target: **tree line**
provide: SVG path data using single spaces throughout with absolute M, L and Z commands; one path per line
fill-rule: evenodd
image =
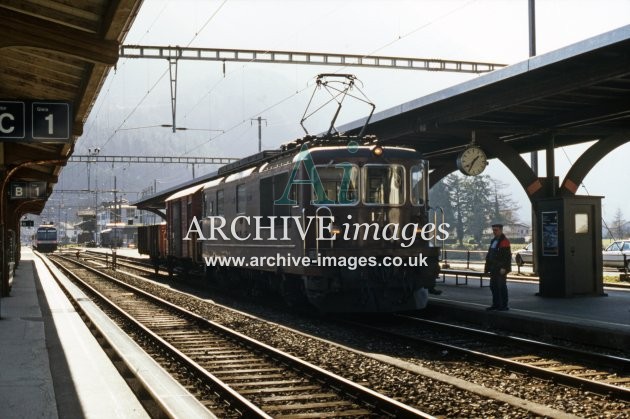
M 624 214 L 620 208 L 618 208 L 614 215 L 612 220 L 604 224 L 604 237 L 617 240 L 626 238 L 630 236 L 630 221 L 626 221 L 624 218 Z
M 492 223 L 512 224 L 519 221 L 516 213 L 519 207 L 512 198 L 510 193 L 506 192 L 507 185 L 487 175 L 473 176 L 465 176 L 455 173 L 444 178 L 431 188 L 429 195 L 429 205 L 434 208 L 439 207 L 443 209 L 446 221 L 450 224 L 459 246 L 463 246 L 465 237 L 471 237 L 475 244 L 485 243 L 483 231 Z
M 474 244 L 484 244 L 485 239 L 483 233 L 491 223 L 498 222 L 504 224 L 510 224 L 519 222 L 517 214 L 519 206 L 512 198 L 510 193 L 506 191 L 507 185 L 498 180 L 486 175 L 468 177 L 457 173 L 453 173 L 439 181 L 429 192 L 429 203 L 432 208 L 443 208 L 446 221 L 451 225 L 450 235 L 454 236 L 459 246 L 463 246 L 467 237 L 474 240 Z M 617 209 L 611 220 L 603 220 L 603 238 L 619 240 L 630 237 L 630 221 L 625 220 L 622 209 Z

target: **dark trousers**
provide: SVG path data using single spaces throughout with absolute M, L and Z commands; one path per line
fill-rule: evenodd
M 490 282 L 490 287 L 492 294 L 492 306 L 496 308 L 504 308 L 508 307 L 508 293 L 507 286 L 506 275 L 501 275 L 499 272 L 491 274 Z

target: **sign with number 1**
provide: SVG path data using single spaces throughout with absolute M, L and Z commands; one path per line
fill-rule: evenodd
M 15 142 L 32 143 L 36 142 L 53 143 L 67 143 L 71 141 L 72 133 L 72 102 L 56 101 L 12 101 L 0 101 L 0 142 Z
M 34 182 L 27 182 L 20 181 L 16 182 L 10 182 L 10 199 L 45 199 L 47 196 L 47 182 L 40 181 Z

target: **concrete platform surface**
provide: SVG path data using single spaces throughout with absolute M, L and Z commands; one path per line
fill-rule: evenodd
M 146 412 L 41 262 L 29 248 L 23 247 L 21 260 L 10 297 L 2 298 L 0 305 L 0 415 L 2 419 L 12 418 L 79 418 L 83 417 L 96 418 L 147 418 Z
M 439 295 L 430 295 L 429 311 L 441 311 L 466 320 L 502 328 L 529 333 L 571 339 L 627 351 L 630 357 L 630 290 L 605 287 L 606 296 L 584 296 L 569 298 L 545 298 L 536 296 L 539 287 L 537 282 L 512 280 L 508 280 L 509 311 L 501 312 L 484 310 L 491 304 L 491 292 L 489 288 L 489 280 L 484 279 L 482 288 L 478 278 L 468 278 L 468 285 L 464 285 L 461 276 L 457 285 L 454 277 L 447 276 L 445 283 L 438 282 L 437 289 L 443 292 Z

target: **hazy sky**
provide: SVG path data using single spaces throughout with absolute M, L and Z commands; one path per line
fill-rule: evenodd
M 201 47 L 287 50 L 387 55 L 515 63 L 528 58 L 528 0 L 453 0 L 375 1 L 239 0 L 217 1 L 193 0 L 145 0 L 125 44 L 197 46 Z M 257 151 L 257 128 L 249 122 L 260 115 L 268 120 L 263 130 L 263 147 L 271 148 L 302 135 L 299 122 L 312 91 L 310 87 L 317 73 L 338 71 L 337 67 L 247 63 L 227 63 L 225 77 L 220 63 L 181 61 L 179 67 L 178 126 L 226 130 L 224 134 L 205 132 L 177 132 L 170 141 L 181 142 L 181 155 L 217 155 L 243 157 Z M 166 61 L 121 59 L 104 85 L 75 153 L 82 154 L 90 147 L 100 146 L 102 154 L 131 132 L 117 129 L 170 123 L 169 84 Z M 541 54 L 630 23 L 630 0 L 536 0 L 537 53 Z M 349 68 L 340 71 L 354 73 L 363 83 L 363 90 L 376 105 L 379 111 L 470 79 L 476 75 L 398 70 Z M 590 194 L 607 196 L 603 201 L 604 219 L 610 219 L 619 207 L 630 220 L 630 199 L 627 191 L 630 179 L 627 163 L 630 153 L 630 143 L 604 159 L 584 180 Z M 529 223 L 530 210 L 526 196 L 506 168 L 497 161 L 492 161 L 487 173 L 511 184 L 514 198 L 521 204 L 520 218 Z M 585 146 L 557 150 L 557 174 L 563 177 L 571 162 L 575 161 Z M 365 116 L 365 107 L 349 106 L 341 118 L 341 123 Z M 153 150 L 129 150 L 130 154 L 160 155 L 160 144 Z M 324 130 L 326 118 L 313 121 L 312 132 Z M 159 169 L 147 167 L 147 180 L 155 177 Z M 544 175 L 544 156 L 541 152 L 539 160 Z M 94 134 L 104 130 L 109 134 Z

